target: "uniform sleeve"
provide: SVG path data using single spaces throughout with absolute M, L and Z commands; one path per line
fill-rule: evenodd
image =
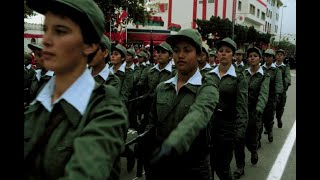
M 124 77 L 121 88 L 121 96 L 124 103 L 127 104 L 129 99 L 129 97 L 132 91 L 133 87 L 133 77 L 131 72 L 126 72 L 124 76 Z
M 188 151 L 192 143 L 198 135 L 200 131 L 205 128 L 208 124 L 215 108 L 218 102 L 219 94 L 218 90 L 216 86 L 211 78 L 204 78 L 207 79 L 203 83 L 199 90 L 195 101 L 189 110 L 187 114 L 174 130 L 172 131 L 164 142 L 164 143 L 174 147 L 178 154 L 181 154 Z
M 96 106 L 92 108 L 92 112 L 88 117 L 90 121 L 83 130 L 79 137 L 76 138 L 73 145 L 74 147 L 74 152 L 66 166 L 65 171 L 65 175 L 62 179 L 84 180 L 85 179 L 108 179 L 111 173 L 114 164 L 124 148 L 124 140 L 128 125 L 127 117 L 124 112 L 125 107 L 120 98 L 115 88 L 109 87 L 106 92 L 105 98 Z
M 121 86 L 121 82 L 120 78 L 115 75 L 110 73 L 108 78 L 106 82 L 106 84 L 108 84 L 116 88 L 118 92 L 120 92 Z
M 266 73 L 266 74 L 263 75 L 265 76 L 261 84 L 260 90 L 257 103 L 256 107 L 256 111 L 262 114 L 263 113 L 268 100 L 269 92 L 270 76 L 270 75 Z
M 283 83 L 281 71 L 279 68 L 276 68 L 275 75 L 275 90 L 276 94 L 282 94 L 283 92 Z
M 285 92 L 291 84 L 291 79 L 290 68 L 291 67 L 287 66 L 285 68 L 285 88 L 284 86 L 285 90 L 284 88 Z
M 237 114 L 236 118 L 235 133 L 236 137 L 244 138 L 247 127 L 248 119 L 248 83 L 247 79 L 243 73 L 239 76 L 238 88 L 237 93 L 236 110 Z

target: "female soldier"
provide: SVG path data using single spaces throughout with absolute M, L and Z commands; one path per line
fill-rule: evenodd
M 103 35 L 100 42 L 100 46 L 99 49 L 93 59 L 89 64 L 91 73 L 95 80 L 99 83 L 103 83 L 111 85 L 115 87 L 120 93 L 120 87 L 121 83 L 120 78 L 111 73 L 109 69 L 109 65 L 107 64 L 106 60 L 109 55 L 109 51 L 111 48 L 111 43 L 108 37 L 104 35 Z
M 210 77 L 203 77 L 198 70 L 198 64 L 197 60 L 201 55 L 202 42 L 200 33 L 196 30 L 192 29 L 186 29 L 178 31 L 178 33 L 167 38 L 167 43 L 170 44 L 173 50 L 173 56 L 178 74 L 172 78 L 159 84 L 156 88 L 153 103 L 150 114 L 150 124 L 147 129 L 154 129 L 154 133 L 150 140 L 149 144 L 153 146 L 153 150 L 150 169 L 146 171 L 147 178 L 152 180 L 163 179 L 188 179 L 207 180 L 210 178 L 209 173 L 209 168 L 207 144 L 205 131 L 218 101 L 219 95 L 216 86 Z
M 128 124 L 124 106 L 116 89 L 111 86 L 96 83 L 86 66 L 98 50 L 101 37 L 104 30 L 104 16 L 100 8 L 91 0 L 59 0 L 55 1 L 28 1 L 28 6 L 38 12 L 44 15 L 43 53 L 44 67 L 55 72 L 55 76 L 51 78 L 41 91 L 25 113 L 24 132 L 24 170 L 25 179 L 45 179 L 49 180 L 60 179 L 118 179 L 120 167 L 120 154 L 123 148 L 125 135 L 127 131 Z
M 115 45 L 117 46 L 112 46 L 111 51 L 112 49 L 111 58 L 111 62 L 112 66 L 110 67 L 110 71 L 114 74 L 119 77 L 121 81 L 120 92 L 121 98 L 128 108 L 128 102 L 133 86 L 133 73 L 132 69 L 126 69 L 126 63 L 124 63 L 126 58 L 127 52 L 126 48 L 119 44 Z
M 213 128 L 212 132 L 213 142 L 213 149 L 210 155 L 210 160 L 213 176 L 215 171 L 220 179 L 227 180 L 233 179 L 231 172 L 230 165 L 233 155 L 233 143 L 240 143 L 244 144 L 245 134 L 247 125 L 248 113 L 247 105 L 248 97 L 248 85 L 244 74 L 240 72 L 237 72 L 232 63 L 236 48 L 236 43 L 229 38 L 225 38 L 217 44 L 217 55 L 220 60 L 220 64 L 214 69 L 209 72 L 209 73 L 219 87 L 219 102 L 216 107 L 213 119 Z M 243 168 L 244 164 L 237 164 L 237 168 Z
M 251 163 L 255 165 L 258 161 L 258 156 L 257 152 L 259 131 L 262 126 L 262 114 L 264 111 L 266 104 L 268 100 L 269 90 L 270 76 L 266 73 L 264 73 L 262 68 L 259 64 L 262 59 L 262 55 L 260 50 L 256 47 L 252 47 L 247 50 L 248 59 L 250 67 L 244 71 L 245 74 L 248 80 L 248 110 L 249 114 L 248 125 L 246 132 L 245 138 L 245 144 L 238 144 L 241 145 L 237 147 L 235 152 L 236 160 L 236 164 L 245 164 L 245 145 L 251 153 Z M 234 174 L 239 177 L 239 176 L 243 175 L 244 171 L 243 169 L 239 170 L 239 168 Z
M 273 142 L 273 135 L 272 131 L 274 122 L 273 120 L 274 118 L 277 101 L 279 101 L 279 97 L 280 97 L 283 91 L 282 77 L 281 70 L 276 67 L 273 63 L 274 57 L 275 59 L 275 54 L 274 50 L 270 49 L 268 49 L 264 52 L 264 56 L 265 64 L 262 65 L 263 70 L 270 75 L 270 82 L 269 93 L 268 102 L 263 113 L 262 121 L 266 131 L 265 131 L 268 136 L 268 140 L 269 142 Z M 260 129 L 259 140 L 259 145 L 261 145 L 260 141 L 263 128 Z
M 203 43 L 202 44 L 202 49 L 201 58 L 199 58 L 198 62 L 198 66 L 201 74 L 203 75 L 208 72 L 212 70 L 213 68 L 209 65 L 208 61 L 209 63 L 209 54 L 208 50 L 209 48 L 207 44 Z

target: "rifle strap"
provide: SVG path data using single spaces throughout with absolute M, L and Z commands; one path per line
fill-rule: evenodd
M 44 132 L 39 138 L 36 142 L 31 150 L 24 160 L 25 172 L 30 172 L 27 170 L 30 170 L 33 166 L 33 161 L 36 159 L 37 155 L 41 153 L 47 144 L 50 137 L 55 128 L 58 126 L 65 116 L 65 114 L 60 104 L 56 104 L 53 109 L 51 113 L 50 118 L 48 122 L 47 127 L 44 131 Z

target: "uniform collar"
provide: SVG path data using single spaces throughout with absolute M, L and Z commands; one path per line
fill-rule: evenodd
M 192 77 L 188 78 L 190 79 L 182 86 L 188 86 L 188 84 L 190 84 L 196 86 L 201 86 L 202 84 L 202 76 L 199 70 L 197 68 L 197 70 Z M 178 93 L 177 88 L 178 74 L 175 75 L 175 76 L 168 80 L 163 83 L 169 84 L 173 84 L 175 88 L 177 95 Z
M 210 67 L 209 63 L 204 64 L 206 65 L 200 70 L 209 69 L 211 69 L 211 65 Z
M 213 70 L 209 71 L 209 73 L 213 73 L 217 74 L 217 75 L 220 79 L 224 76 L 229 75 L 235 77 L 237 77 L 235 69 L 233 65 L 231 64 L 229 68 L 226 73 L 227 74 L 224 74 L 221 78 L 220 76 L 219 69 L 220 65 L 219 65 L 215 68 Z
M 271 67 L 276 68 L 275 64 L 273 63 L 271 64 L 269 68 L 265 65 L 267 64 L 265 62 L 262 66 L 267 69 L 271 68 Z
M 244 64 L 242 60 L 240 64 L 237 64 L 237 62 L 234 63 L 237 67 L 242 66 L 244 66 Z
M 56 101 L 51 104 L 51 97 L 52 97 L 55 85 L 55 76 L 52 77 L 40 92 L 33 103 L 36 101 L 40 102 L 49 112 L 51 112 L 54 104 L 58 103 L 59 101 L 63 99 L 73 106 L 73 107 L 79 111 L 81 115 L 83 115 L 86 109 L 88 104 L 95 85 L 95 81 L 90 73 L 90 71 L 86 68 L 84 72 L 82 74 Z
M 156 69 L 160 72 L 164 70 L 166 70 L 170 72 L 171 74 L 172 70 L 172 65 L 171 61 L 169 61 L 165 68 L 164 68 L 160 70 L 159 65 L 160 64 L 157 64 L 150 69 Z
M 259 74 L 264 75 L 264 73 L 262 67 L 260 66 L 257 72 L 257 73 L 261 73 Z M 252 74 L 252 73 L 250 69 L 250 67 L 246 69 L 250 74 L 251 76 Z
M 282 66 L 286 66 L 282 61 L 282 64 L 278 65 L 277 66 L 276 62 L 272 63 L 277 67 Z

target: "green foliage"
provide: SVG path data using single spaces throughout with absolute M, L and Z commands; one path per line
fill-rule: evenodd
M 106 22 L 106 31 L 110 31 L 110 19 L 114 23 L 116 19 L 117 13 L 118 10 L 122 8 L 124 10 L 128 9 L 128 16 L 126 24 L 127 23 L 128 23 L 136 21 L 144 22 L 144 21 L 150 14 L 150 12 L 147 12 L 144 8 L 144 0 L 93 0 L 96 2 L 103 12 L 105 16 Z M 26 4 L 26 0 L 24 0 L 24 18 L 30 17 L 35 15 L 33 10 L 29 8 Z
M 31 16 L 34 16 L 35 14 L 33 10 L 29 8 L 26 4 L 26 0 L 24 0 L 24 18 L 27 18 Z
M 219 17 L 211 16 L 210 20 L 206 20 L 196 19 L 195 21 L 197 24 L 197 28 L 204 40 L 205 39 L 208 41 L 208 45 L 211 46 L 209 43 L 214 42 L 218 40 L 223 38 L 228 37 L 232 38 L 232 22 L 228 19 L 222 19 Z M 253 26 L 249 27 L 238 25 L 234 25 L 234 41 L 240 46 L 246 43 L 258 45 L 257 46 L 264 44 L 268 44 L 270 40 L 271 35 L 270 34 L 260 33 L 256 30 L 255 30 Z M 215 37 L 212 39 L 210 39 L 210 35 L 212 35 Z
M 289 42 L 290 41 L 284 40 L 282 41 L 273 41 L 271 44 L 272 47 L 276 49 L 282 49 L 286 52 L 286 56 L 290 57 L 295 56 L 296 49 L 296 45 Z

